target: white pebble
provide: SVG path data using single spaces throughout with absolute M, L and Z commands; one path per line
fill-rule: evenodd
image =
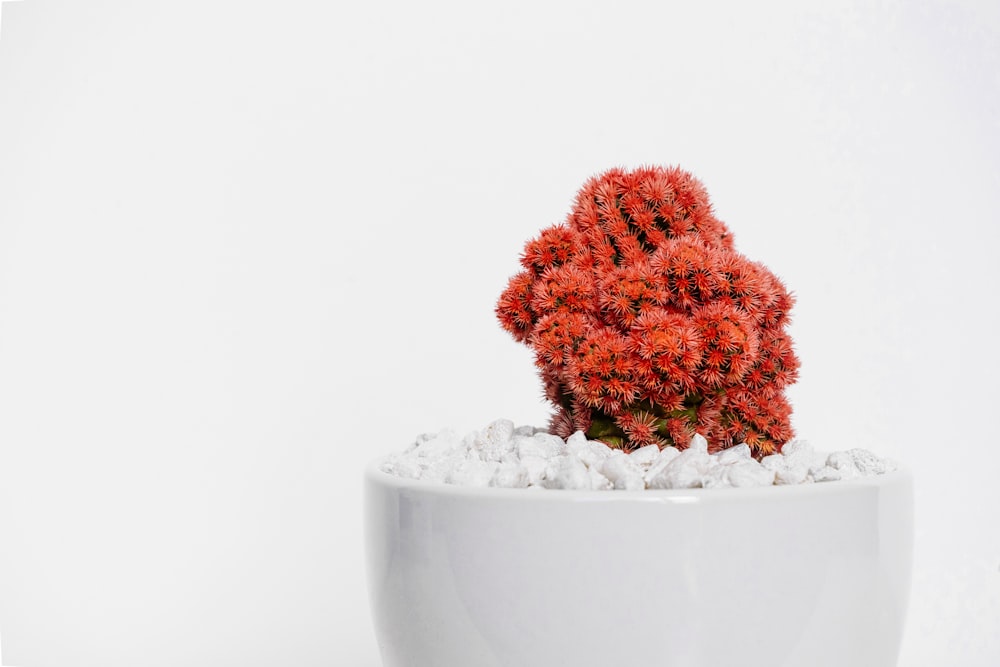
M 664 462 L 668 463 L 678 456 L 681 452 L 678 448 L 671 446 L 662 448 L 655 462 L 657 464 Z
M 482 461 L 471 457 L 459 463 L 451 472 L 446 481 L 451 484 L 481 487 L 489 486 L 498 466 L 495 462 Z
M 566 442 L 557 436 L 546 433 L 538 433 L 530 437 L 517 435 L 512 439 L 515 444 L 515 449 L 520 457 L 533 456 L 540 456 L 546 458 L 551 458 L 565 453 L 566 449 Z
M 799 456 L 811 455 L 814 450 L 812 446 L 808 441 L 802 440 L 793 440 L 785 444 L 781 449 L 781 454 L 787 458 L 791 458 Z
M 507 488 L 523 488 L 529 486 L 529 480 L 527 472 L 522 466 L 517 463 L 503 463 L 498 466 L 490 483 L 491 486 Z
M 784 457 L 784 468 L 795 469 L 795 474 L 790 478 L 795 479 L 798 475 L 798 469 L 804 467 L 808 476 L 812 475 L 826 465 L 827 454 L 817 453 L 809 442 L 803 440 L 795 440 L 785 444 L 781 452 Z M 789 482 L 793 484 L 802 482 Z
M 519 464 L 520 459 L 515 450 L 511 450 L 503 453 L 500 457 L 499 462 L 502 464 Z
M 751 459 L 745 461 L 741 461 L 728 466 L 728 480 L 731 486 L 740 488 L 745 487 L 770 486 L 774 484 L 776 475 L 774 471 L 766 469 L 755 460 Z
M 607 457 L 616 452 L 620 452 L 622 450 L 610 448 L 606 443 L 599 441 L 589 441 L 589 445 L 591 452 L 602 459 Z
M 680 454 L 680 450 L 672 446 L 668 446 L 663 448 L 657 457 L 652 463 L 644 475 L 645 480 L 648 486 L 651 479 L 658 477 L 671 461 Z
M 701 486 L 705 488 L 711 488 L 728 487 L 732 486 L 729 477 L 729 468 L 732 466 L 721 465 L 717 465 L 711 467 L 701 478 Z
M 493 444 L 497 444 L 510 441 L 514 435 L 515 427 L 512 421 L 505 419 L 499 419 L 489 424 L 480 434 L 486 443 Z
M 782 454 L 778 453 L 765 456 L 761 459 L 760 464 L 766 469 L 776 471 L 786 467 L 785 457 Z
M 411 479 L 420 479 L 422 474 L 422 468 L 419 462 L 412 457 L 396 455 L 387 460 L 383 466 L 383 470 L 399 477 Z
M 591 479 L 588 467 L 577 457 L 570 455 L 562 455 L 548 465 L 542 485 L 547 488 L 564 489 L 591 489 Z
M 691 447 L 679 453 L 679 454 L 672 459 L 668 467 L 673 466 L 677 467 L 686 466 L 692 466 L 703 472 L 707 472 L 708 468 L 713 465 L 713 457 L 707 453 L 707 448 L 697 447 Z
M 656 489 L 673 489 L 696 488 L 702 485 L 703 474 L 695 465 L 675 465 L 671 463 L 658 475 L 647 481 L 647 488 Z
M 646 488 L 641 467 L 632 460 L 630 456 L 618 451 L 600 462 L 598 470 L 612 483 L 614 488 L 620 490 L 639 490 Z
M 420 479 L 437 482 L 448 482 L 452 470 L 467 458 L 461 452 L 453 452 L 448 455 L 437 459 L 425 459 L 421 461 L 423 469 Z
M 716 455 L 717 463 L 725 465 L 753 459 L 752 458 L 750 448 L 748 444 L 744 443 L 723 450 Z
M 546 458 L 538 456 L 525 456 L 520 459 L 520 465 L 525 475 L 529 485 L 540 485 L 545 478 L 548 462 Z
M 570 449 L 577 448 L 585 445 L 588 441 L 583 431 L 577 429 L 570 437 L 566 439 L 566 446 Z
M 825 465 L 839 472 L 841 479 L 850 479 L 861 475 L 854 463 L 854 458 L 848 451 L 837 451 L 830 454 Z
M 406 454 L 415 452 L 419 447 L 429 440 L 444 436 L 447 434 L 452 433 L 449 428 L 439 433 L 422 433 L 417 436 L 412 444 L 401 453 Z
M 787 443 L 782 447 L 781 454 L 772 459 L 770 456 L 762 460 L 762 465 L 775 472 L 775 484 L 784 485 L 807 483 L 814 481 L 817 473 L 826 466 L 827 455 L 815 451 L 811 444 L 803 440 L 795 440 Z
M 695 488 L 702 485 L 702 479 L 711 466 L 711 457 L 707 452 L 707 448 L 693 446 L 681 452 L 675 457 L 656 475 L 651 478 L 647 478 L 647 487 L 652 488 L 670 489 L 675 488 Z
M 820 452 L 814 452 L 808 464 L 808 469 L 809 475 L 815 477 L 818 472 L 827 467 L 826 463 L 828 456 L 826 453 Z
M 855 448 L 847 451 L 853 460 L 855 468 L 864 475 L 871 475 L 884 474 L 889 469 L 884 460 L 867 450 Z
M 589 467 L 593 467 L 605 458 L 610 455 L 613 450 L 603 443 L 598 441 L 587 441 L 582 431 L 578 431 L 566 441 L 566 448 L 568 453 L 575 456 Z
M 705 437 L 700 434 L 695 434 L 692 438 L 687 449 L 690 450 L 699 451 L 708 454 L 708 443 Z
M 811 474 L 815 482 L 823 482 L 840 480 L 842 476 L 840 471 L 834 468 L 828 466 L 824 466 L 817 470 L 811 473 Z
M 590 488 L 593 490 L 609 490 L 614 488 L 614 486 L 606 476 L 602 475 L 596 468 L 588 468 L 588 474 L 590 478 Z
M 478 433 L 474 441 L 474 448 L 478 450 L 480 458 L 485 461 L 500 462 L 504 455 L 513 452 L 514 448 L 513 436 L 514 430 L 514 424 L 509 420 L 501 419 L 491 423 L 482 431 Z
M 777 485 L 791 485 L 800 484 L 806 481 L 809 473 L 808 465 L 802 464 L 797 465 L 791 465 L 782 467 L 774 471 L 775 479 L 774 483 Z
M 438 435 L 424 438 L 418 438 L 413 453 L 422 458 L 439 458 L 449 454 L 461 446 L 461 442 L 455 433 L 451 431 L 444 431 Z
M 651 444 L 632 451 L 628 455 L 631 460 L 638 465 L 647 467 L 653 463 L 660 454 L 660 447 L 654 444 Z
M 442 431 L 437 433 L 422 433 L 416 436 L 413 446 L 416 446 L 433 438 L 441 437 L 447 434 L 454 435 L 454 431 L 450 429 L 446 429 Z

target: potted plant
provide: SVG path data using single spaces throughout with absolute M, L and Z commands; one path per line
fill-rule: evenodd
M 785 387 L 795 380 L 799 364 L 786 328 L 792 297 L 771 270 L 736 253 L 730 231 L 715 217 L 703 184 L 679 167 L 607 171 L 584 184 L 565 223 L 548 228 L 526 245 L 518 272 L 498 300 L 497 317 L 514 338 L 531 346 L 547 395 L 556 408 L 547 432 L 502 421 L 462 439 L 448 433 L 422 437 L 405 455 L 371 464 L 366 477 L 366 519 L 369 584 L 376 630 L 385 667 L 698 666 L 886 666 L 896 663 L 908 596 L 912 537 L 912 484 L 910 475 L 859 449 L 820 455 L 793 438 Z

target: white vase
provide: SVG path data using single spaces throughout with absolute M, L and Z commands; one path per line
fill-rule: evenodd
M 365 511 L 368 580 L 375 627 L 384 667 L 890 667 L 896 664 L 909 594 L 913 532 L 911 475 L 904 470 L 870 478 L 782 487 L 624 492 L 473 488 L 402 479 L 383 473 L 375 461 L 366 472 Z

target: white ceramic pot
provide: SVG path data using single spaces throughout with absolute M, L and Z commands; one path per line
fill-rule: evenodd
M 385 667 L 891 667 L 896 664 L 909 594 L 912 548 L 912 478 L 905 470 L 870 478 L 784 487 L 624 492 L 473 488 L 401 479 L 379 471 L 377 461 L 366 472 L 365 511 L 369 589 L 377 638 Z

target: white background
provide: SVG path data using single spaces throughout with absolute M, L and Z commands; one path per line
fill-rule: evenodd
M 7 663 L 32 667 L 379 665 L 363 580 L 360 483 L 364 463 L 443 426 L 468 431 L 501 416 L 541 425 L 548 417 L 529 354 L 496 325 L 492 310 L 526 240 L 564 215 L 586 177 L 614 165 L 679 164 L 702 178 L 742 252 L 769 265 L 799 297 L 792 331 L 802 363 L 801 381 L 790 391 L 798 434 L 823 449 L 867 446 L 909 464 L 917 476 L 915 573 L 901 667 L 1000 665 L 1000 450 L 998 446 L 1000 147 L 1000 5 L 984 2 L 663 3 L 399 2 L 32 0 L 4 6 L 0 59 L 0 621 Z

